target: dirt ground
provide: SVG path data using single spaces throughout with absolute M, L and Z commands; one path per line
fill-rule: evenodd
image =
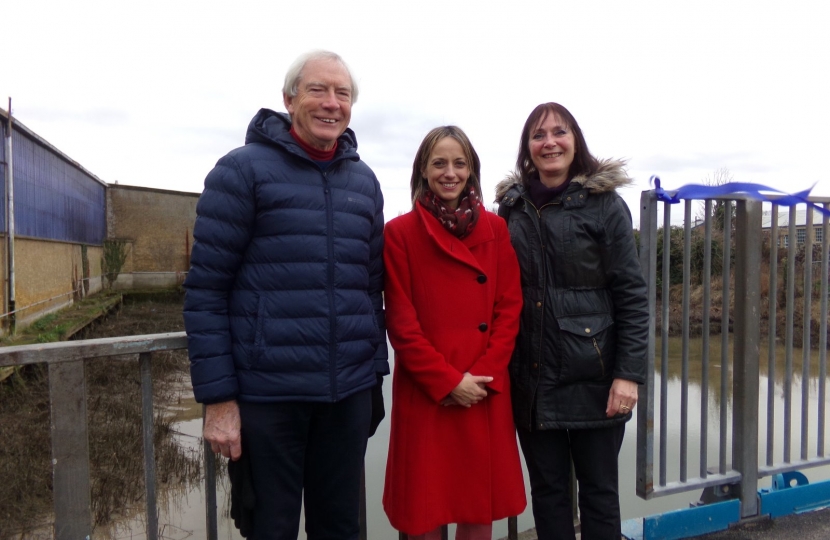
M 93 515 L 95 528 L 101 531 L 109 521 L 142 508 L 144 495 L 140 384 L 137 358 L 122 356 L 89 360 L 86 364 Z M 0 384 L 0 494 L 0 539 L 28 537 L 27 532 L 39 527 L 48 526 L 51 520 L 51 457 L 49 415 L 48 370 L 45 365 L 31 365 Z M 197 480 L 200 474 L 200 457 L 183 450 L 172 441 L 169 419 L 159 409 L 175 397 L 175 388 L 188 378 L 186 351 L 154 354 L 152 371 L 154 396 L 157 412 L 155 423 L 155 446 L 159 487 L 167 483 L 180 483 Z M 174 294 L 163 297 L 148 295 L 126 296 L 121 307 L 77 333 L 73 339 L 82 339 L 183 331 L 182 297 Z

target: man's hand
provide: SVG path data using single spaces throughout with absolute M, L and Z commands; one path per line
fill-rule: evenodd
M 203 430 L 203 438 L 209 442 L 214 453 L 220 453 L 225 457 L 237 461 L 241 455 L 241 422 L 238 404 L 235 400 L 205 406 L 205 420 Z
M 626 415 L 632 411 L 638 400 L 638 386 L 635 382 L 623 379 L 614 379 L 609 395 L 606 412 L 607 417 L 610 418 L 618 414 L 622 414 Z
M 492 382 L 493 377 L 487 376 L 475 376 L 465 372 L 462 380 L 456 388 L 452 391 L 450 395 L 457 404 L 468 408 L 472 405 L 477 403 L 489 395 L 484 387 L 487 383 Z

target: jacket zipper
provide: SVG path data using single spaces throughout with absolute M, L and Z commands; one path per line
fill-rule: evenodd
M 329 350 L 330 378 L 331 398 L 332 402 L 337 401 L 336 360 L 336 325 L 337 319 L 335 310 L 336 308 L 334 298 L 334 286 L 335 280 L 334 269 L 333 226 L 333 214 L 330 189 L 328 182 L 327 171 L 321 171 L 323 178 L 326 211 L 327 231 L 327 245 L 328 263 L 327 267 L 328 277 L 328 289 L 327 293 L 329 304 L 330 334 Z
M 544 327 L 545 309 L 544 303 L 546 299 L 547 286 L 545 256 L 545 244 L 542 238 L 541 215 L 541 209 L 549 205 L 561 204 L 557 202 L 548 203 L 537 209 L 534 204 L 527 198 L 523 197 L 528 204 L 536 211 L 537 219 L 534 223 L 537 229 L 542 255 L 542 269 L 543 273 L 542 278 L 543 288 L 542 301 L 543 303 L 540 324 L 540 335 L 539 350 L 537 362 L 538 369 L 541 370 L 543 354 L 544 336 L 543 331 Z M 535 404 L 535 399 L 538 387 L 538 383 L 534 385 L 531 400 L 531 406 L 529 412 L 528 425 L 533 426 L 533 404 Z M 541 377 L 537 372 L 537 380 Z M 538 428 L 542 428 L 541 421 Z
M 602 375 L 603 377 L 605 374 L 605 368 L 603 359 L 601 351 L 595 338 L 592 338 L 593 345 L 596 351 L 601 365 L 601 369 Z

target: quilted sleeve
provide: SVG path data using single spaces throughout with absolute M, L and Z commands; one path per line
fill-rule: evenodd
M 195 397 L 198 402 L 210 404 L 234 399 L 239 392 L 232 352 L 229 315 L 229 296 L 251 237 L 255 220 L 256 204 L 252 179 L 244 176 L 236 159 L 229 155 L 221 159 L 205 179 L 205 188 L 198 202 L 190 269 L 185 284 L 184 322 L 187 335 L 191 377 Z

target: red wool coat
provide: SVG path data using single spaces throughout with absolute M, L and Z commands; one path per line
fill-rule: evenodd
M 519 268 L 504 220 L 484 209 L 473 232 L 461 241 L 450 233 L 419 203 L 414 211 L 390 221 L 385 228 L 384 258 L 386 269 L 385 297 L 387 330 L 395 353 L 390 439 L 383 505 L 393 527 L 410 535 L 422 534 L 446 523 L 486 523 L 521 513 L 527 505 L 511 408 L 508 366 L 518 331 L 522 301 Z M 485 399 L 469 408 L 439 405 L 460 382 L 464 373 L 494 377 Z

